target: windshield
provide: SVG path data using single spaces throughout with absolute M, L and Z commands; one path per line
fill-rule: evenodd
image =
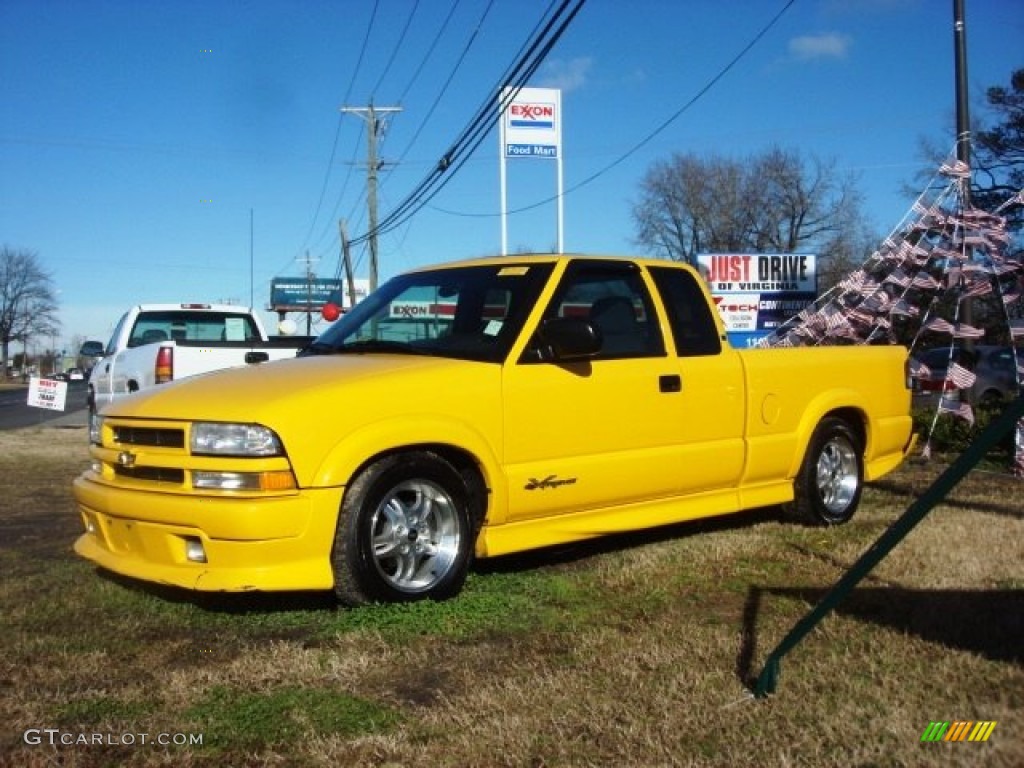
M 510 262 L 500 264 L 438 269 L 401 275 L 388 281 L 317 338 L 302 354 L 388 353 L 432 355 L 489 362 L 503 362 L 554 265 L 547 263 L 517 264 Z

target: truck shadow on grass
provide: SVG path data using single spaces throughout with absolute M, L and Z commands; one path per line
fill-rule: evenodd
M 1012 518 L 1024 518 L 1024 508 L 1019 503 L 1016 494 L 1020 489 L 1021 480 L 1009 474 L 990 473 L 990 482 L 997 488 L 1001 485 L 1005 485 L 1006 493 L 997 501 L 973 498 L 969 499 L 959 499 L 955 497 L 947 497 L 943 499 L 942 506 L 954 509 L 989 513 Z M 917 498 L 924 491 L 925 486 L 887 478 L 872 483 L 872 487 L 880 491 L 909 499 Z
M 891 586 L 857 588 L 835 608 L 835 613 L 911 635 L 946 648 L 966 651 L 994 661 L 1024 665 L 1024 589 L 972 590 L 940 589 L 915 589 Z M 767 601 L 776 599 L 805 602 L 809 610 L 824 598 L 831 588 L 754 587 L 749 590 L 744 608 L 742 642 L 737 658 L 737 677 L 752 690 L 761 671 L 753 665 L 758 655 L 758 621 Z M 766 656 L 773 648 L 760 648 L 760 655 Z M 771 640 L 773 645 L 780 640 L 780 636 Z
M 520 573 L 537 570 L 570 570 L 586 566 L 587 562 L 601 555 L 643 547 L 665 541 L 704 535 L 713 532 L 747 528 L 759 524 L 778 521 L 781 513 L 775 508 L 763 508 L 713 518 L 684 522 L 651 529 L 608 535 L 571 544 L 551 547 L 492 558 L 475 560 L 471 572 L 479 575 Z M 97 576 L 121 587 L 171 603 L 192 605 L 210 612 L 242 615 L 296 611 L 329 611 L 347 610 L 336 599 L 332 591 L 254 592 L 200 592 L 133 579 L 101 568 L 95 568 Z
M 100 568 L 95 568 L 97 576 L 123 588 L 173 604 L 190 604 L 208 612 L 245 615 L 250 614 L 298 611 L 332 611 L 340 607 L 331 591 L 253 592 L 198 592 L 174 586 L 157 584 L 128 577 Z
M 647 529 L 605 535 L 577 542 L 476 561 L 473 571 L 479 573 L 515 573 L 542 568 L 571 569 L 601 555 L 644 547 L 662 542 L 706 535 L 711 533 L 749 528 L 762 523 L 779 522 L 782 518 L 780 510 L 774 506 L 708 518 L 688 521 Z

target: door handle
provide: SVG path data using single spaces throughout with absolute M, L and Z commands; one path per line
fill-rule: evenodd
M 682 384 L 681 377 L 677 374 L 672 374 L 670 375 L 663 375 L 659 376 L 659 390 L 663 393 L 672 393 L 681 392 L 682 388 Z

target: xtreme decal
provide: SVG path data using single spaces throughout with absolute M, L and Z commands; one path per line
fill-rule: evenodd
M 571 485 L 577 483 L 577 478 L 559 478 L 555 475 L 550 475 L 542 479 L 530 478 L 524 488 L 527 490 L 542 490 L 550 488 L 556 488 L 560 486 Z

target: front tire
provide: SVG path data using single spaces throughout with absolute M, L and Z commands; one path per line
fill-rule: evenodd
M 860 439 L 846 421 L 836 417 L 826 417 L 819 423 L 812 436 L 801 467 L 794 481 L 794 501 L 786 508 L 791 517 L 802 522 L 817 525 L 837 525 L 849 521 L 858 507 L 863 487 L 863 450 Z
M 354 606 L 377 602 L 401 602 L 424 599 L 442 600 L 456 595 L 464 583 L 474 550 L 473 527 L 470 512 L 470 493 L 464 478 L 452 465 L 435 452 L 419 451 L 388 456 L 368 466 L 355 477 L 343 497 L 332 554 L 335 594 L 343 604 Z

